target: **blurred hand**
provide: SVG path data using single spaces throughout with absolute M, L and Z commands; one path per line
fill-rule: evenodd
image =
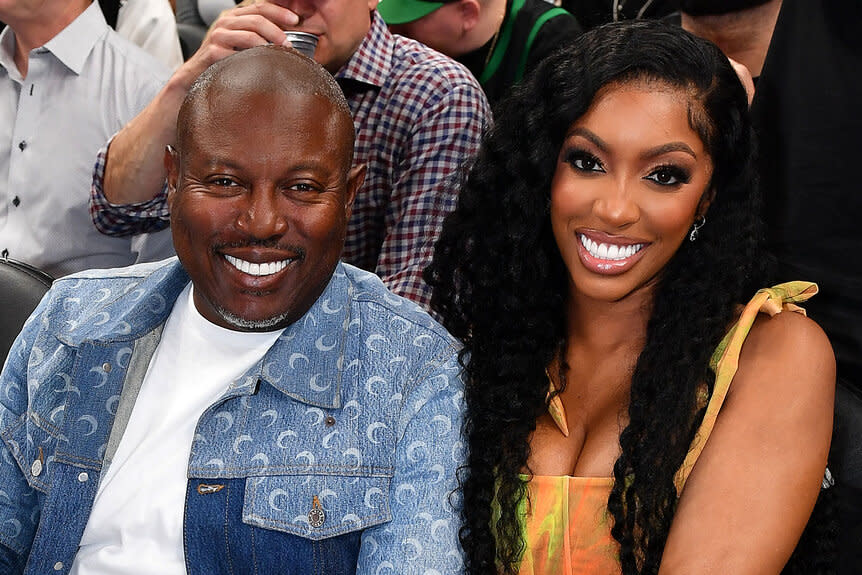
M 241 4 L 221 13 L 217 20 L 212 24 L 199 49 L 183 66 L 178 72 L 186 76 L 188 85 L 202 72 L 213 63 L 235 52 L 261 45 L 270 44 L 291 46 L 285 37 L 284 30 L 297 26 L 300 19 L 296 13 L 279 4 L 279 0 L 244 0 Z
M 736 72 L 746 91 L 749 107 L 751 104 L 754 96 L 755 88 L 752 75 L 747 67 L 741 63 L 729 58 L 728 59 L 730 63 Z

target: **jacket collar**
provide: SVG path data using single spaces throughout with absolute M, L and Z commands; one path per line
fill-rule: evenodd
M 325 408 L 338 408 L 341 404 L 340 395 L 343 371 L 358 366 L 355 348 L 348 346 L 348 335 L 359 333 L 360 319 L 351 315 L 351 305 L 355 291 L 354 283 L 346 276 L 344 265 L 340 261 L 323 293 L 303 316 L 287 327 L 263 358 L 233 385 L 231 391 L 250 394 L 258 380 L 264 381 L 285 394 L 305 403 Z M 87 340 L 102 345 L 137 340 L 162 325 L 170 314 L 176 300 L 189 281 L 189 277 L 175 257 L 170 263 L 147 264 L 121 270 L 107 282 L 125 277 L 145 277 L 142 281 L 125 286 L 118 295 L 107 286 L 89 295 L 97 302 L 101 298 L 108 302 L 78 324 L 68 319 L 59 336 L 64 343 L 76 346 Z M 89 275 L 104 277 L 104 272 L 95 269 L 61 281 L 80 282 Z M 66 300 L 80 300 L 74 282 L 67 289 L 75 294 Z M 63 302 L 64 307 L 78 302 Z
M 360 333 L 360 320 L 358 314 L 352 317 L 352 302 L 354 298 L 355 287 L 345 273 L 344 265 L 339 263 L 324 292 L 301 318 L 287 327 L 262 360 L 260 367 L 260 378 L 285 394 L 301 402 L 324 408 L 341 408 L 342 378 L 346 370 L 355 367 L 358 363 L 356 348 L 347 344 L 349 335 Z

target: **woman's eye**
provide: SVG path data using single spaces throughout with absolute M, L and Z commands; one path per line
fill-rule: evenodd
M 675 166 L 661 166 L 650 173 L 646 178 L 653 181 L 658 184 L 664 186 L 673 186 L 688 183 L 690 178 L 687 172 Z
M 566 154 L 566 161 L 577 170 L 587 172 L 603 172 L 604 170 L 602 163 L 597 157 L 587 152 L 574 150 L 576 151 L 571 151 Z

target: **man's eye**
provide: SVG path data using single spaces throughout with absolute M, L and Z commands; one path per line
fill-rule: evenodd
M 577 170 L 585 172 L 603 172 L 604 170 L 602 163 L 597 157 L 587 152 L 579 150 L 568 151 L 565 157 L 566 162 L 568 163 Z
M 689 173 L 675 166 L 660 166 L 651 172 L 645 178 L 663 186 L 674 186 L 688 183 L 690 179 Z
M 315 192 L 318 188 L 314 185 L 310 183 L 303 182 L 301 183 L 295 183 L 290 186 L 289 189 L 294 191 L 303 192 Z
M 210 180 L 210 183 L 215 186 L 224 187 L 230 187 L 236 185 L 232 179 L 225 177 L 218 177 Z

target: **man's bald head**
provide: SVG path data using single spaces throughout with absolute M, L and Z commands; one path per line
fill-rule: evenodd
M 333 113 L 349 134 L 350 161 L 352 161 L 353 137 L 353 122 L 347 102 L 340 88 L 332 76 L 319 64 L 291 49 L 272 45 L 268 45 L 242 51 L 214 63 L 201 74 L 189 90 L 179 111 L 177 128 L 180 151 L 184 148 L 187 136 L 198 122 L 212 120 L 212 114 L 235 113 L 242 111 L 243 97 L 254 95 L 287 96 L 305 95 L 323 99 L 331 104 Z M 249 103 L 256 99 L 248 98 Z

